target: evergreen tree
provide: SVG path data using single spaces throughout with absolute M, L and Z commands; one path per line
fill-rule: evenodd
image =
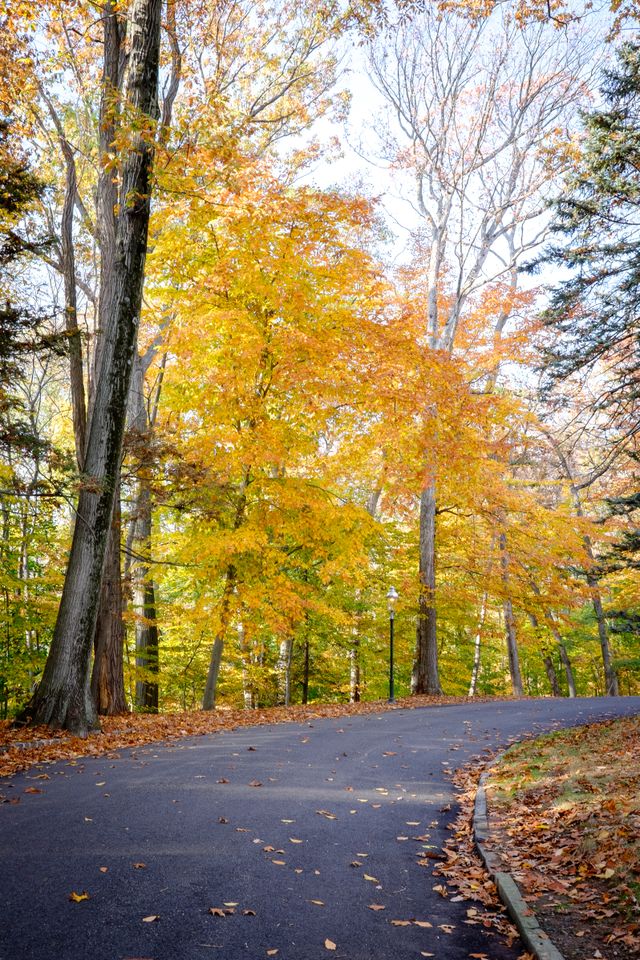
M 593 367 L 601 361 L 606 364 L 607 376 L 600 397 L 600 407 L 607 410 L 619 436 L 630 437 L 638 431 L 638 400 L 640 385 L 640 328 L 637 315 L 640 296 L 640 44 L 629 43 L 620 48 L 618 68 L 607 72 L 604 88 L 605 108 L 584 115 L 585 133 L 581 153 L 563 196 L 556 201 L 553 230 L 562 240 L 545 255 L 545 261 L 571 270 L 570 278 L 556 287 L 544 319 L 555 335 L 546 353 L 547 380 L 554 382 Z

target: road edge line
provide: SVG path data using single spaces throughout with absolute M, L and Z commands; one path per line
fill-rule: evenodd
M 485 868 L 496 886 L 498 893 L 528 950 L 539 960 L 566 960 L 544 930 L 539 925 L 534 911 L 525 901 L 517 884 L 511 874 L 500 870 L 498 859 L 487 845 L 490 835 L 485 784 L 489 777 L 491 768 L 502 758 L 503 754 L 499 754 L 481 775 L 476 793 L 473 817 L 473 835 L 475 844 Z

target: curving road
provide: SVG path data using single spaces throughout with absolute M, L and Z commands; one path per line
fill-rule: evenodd
M 343 960 L 402 960 L 427 956 L 451 960 L 485 953 L 490 960 L 515 960 L 522 949 L 508 948 L 481 926 L 464 924 L 469 902 L 451 902 L 434 893 L 430 869 L 415 864 L 418 849 L 438 850 L 455 815 L 454 792 L 446 773 L 483 751 L 533 733 L 607 717 L 640 713 L 640 697 L 477 703 L 258 727 L 129 751 L 119 756 L 40 767 L 3 784 L 3 793 L 21 798 L 18 804 L 0 804 L 0 960 L 252 960 L 310 960 L 333 957 Z M 390 921 L 415 918 L 432 926 L 394 925 Z M 86 892 L 90 899 L 72 903 L 68 894 Z M 234 911 L 222 916 L 209 913 L 209 908 Z

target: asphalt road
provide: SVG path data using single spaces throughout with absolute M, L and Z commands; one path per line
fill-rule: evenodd
M 415 860 L 422 843 L 437 851 L 455 814 L 455 794 L 446 772 L 485 750 L 532 733 L 600 718 L 640 712 L 640 698 L 479 703 L 258 727 L 123 752 L 121 756 L 41 766 L 2 784 L 2 793 L 20 796 L 20 804 L 0 804 L 0 960 L 245 960 L 310 960 L 333 957 L 345 960 L 403 960 L 424 955 L 453 960 L 484 952 L 491 960 L 514 960 L 522 949 L 507 947 L 483 927 L 464 924 L 469 903 L 446 900 L 431 888 L 439 882 Z M 433 926 L 394 926 L 391 921 L 414 918 Z M 70 892 L 89 893 L 89 900 L 70 902 Z M 210 907 L 236 911 L 223 916 L 209 914 Z

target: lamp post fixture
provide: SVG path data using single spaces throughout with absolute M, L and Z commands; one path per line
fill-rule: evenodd
M 395 609 L 399 594 L 392 585 L 387 592 L 387 601 L 389 616 L 389 696 L 388 703 L 395 703 L 394 690 L 394 631 Z

